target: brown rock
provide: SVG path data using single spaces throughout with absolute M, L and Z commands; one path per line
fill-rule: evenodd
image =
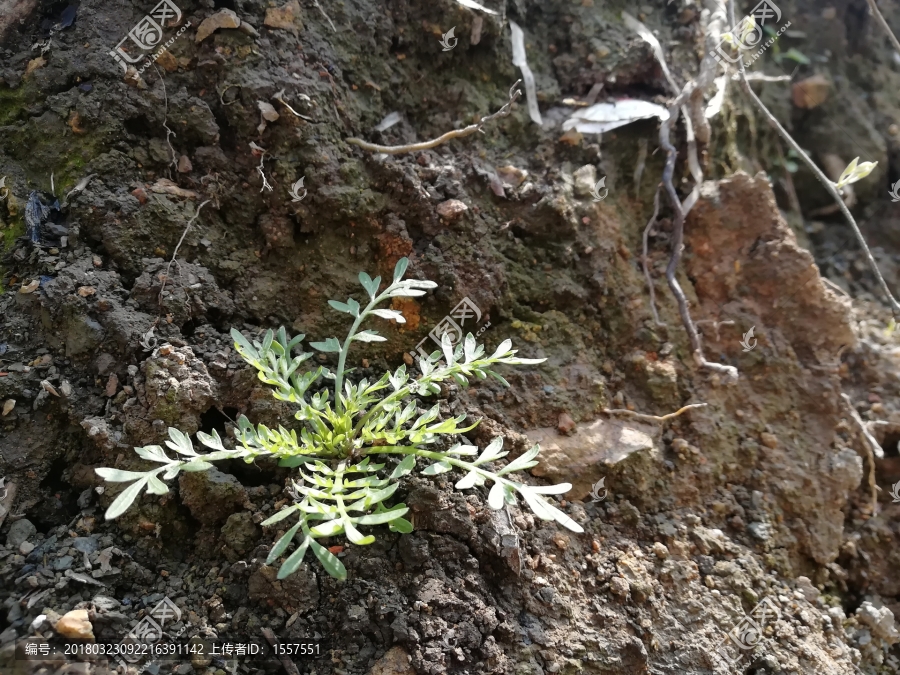
M 143 188 L 135 188 L 131 193 L 134 197 L 138 199 L 139 203 L 142 205 L 146 203 L 148 199 L 146 192 Z M 95 264 L 95 266 L 99 267 L 99 264 Z
M 317 607 L 319 599 L 319 592 L 316 577 L 304 564 L 297 572 L 282 580 L 277 580 L 277 567 L 262 565 L 259 569 L 252 573 L 248 581 L 248 597 L 253 601 L 270 602 L 291 612 L 297 611 L 306 612 Z
M 561 436 L 555 428 L 541 428 L 527 432 L 529 441 L 542 445 L 538 465 L 530 470 L 533 475 L 556 481 L 572 483 L 573 487 L 566 495 L 566 500 L 579 500 L 589 496 L 593 486 L 609 469 L 633 454 L 658 453 L 658 449 L 653 439 L 657 433 L 656 426 L 616 419 L 599 419 L 591 423 L 579 425 L 571 436 Z
M 178 62 L 169 50 L 164 50 L 157 58 L 156 62 L 165 70 L 168 72 L 175 72 L 178 68 Z
M 820 105 L 826 101 L 830 92 L 831 84 L 827 78 L 821 74 L 817 74 L 803 80 L 794 84 L 792 88 L 792 96 L 794 105 L 800 108 L 807 109 L 811 109 Z
M 237 29 L 240 25 L 241 21 L 235 12 L 229 9 L 224 9 L 203 20 L 199 25 L 195 39 L 197 43 L 201 42 L 217 30 L 221 28 L 226 29 Z
M 559 414 L 557 430 L 562 434 L 568 434 L 575 428 L 576 424 L 569 414 L 565 412 Z
M 259 217 L 259 225 L 265 237 L 267 243 L 270 248 L 291 248 L 294 244 L 293 234 L 294 230 L 293 222 L 286 216 L 280 214 L 266 213 Z
M 296 34 L 298 30 L 302 30 L 303 26 L 299 19 L 301 11 L 298 0 L 293 0 L 278 8 L 271 8 L 267 10 L 264 24 L 268 27 L 289 30 Z
M 178 161 L 177 167 L 177 171 L 181 173 L 190 173 L 193 167 L 191 162 L 187 155 L 182 155 Z
M 378 660 L 368 672 L 367 675 L 416 675 L 416 671 L 412 667 L 410 663 L 411 658 L 407 652 L 400 646 L 395 646 L 390 649 L 382 658 Z
M 107 384 L 106 383 L 105 393 L 107 397 L 111 397 L 115 395 L 118 389 L 118 378 L 116 374 L 112 373 L 109 377 Z
M 778 438 L 774 435 L 768 432 L 764 432 L 760 434 L 761 443 L 767 447 L 773 449 L 777 448 L 779 444 Z
M 91 623 L 88 619 L 88 610 L 84 609 L 80 609 L 71 611 L 62 616 L 55 626 L 55 630 L 61 635 L 68 638 L 77 639 L 88 639 L 93 640 L 94 636 Z
M 84 298 L 90 297 L 96 293 L 96 289 L 91 286 L 82 286 L 77 289 L 78 295 Z
M 246 490 L 235 477 L 215 469 L 202 472 L 182 473 L 179 479 L 179 487 L 183 503 L 189 508 L 193 517 L 205 525 L 214 525 L 226 520 L 231 514 L 239 511 L 248 499 Z
M 460 218 L 469 208 L 462 202 L 458 200 L 452 199 L 440 203 L 437 207 L 437 213 L 444 219 L 448 221 L 454 221 Z

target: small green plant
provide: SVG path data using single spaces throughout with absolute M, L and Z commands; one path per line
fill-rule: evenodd
M 540 519 L 553 520 L 577 533 L 584 529 L 542 496 L 566 493 L 572 485 L 532 486 L 509 479 L 508 475 L 537 465 L 538 444 L 499 470 L 490 470 L 489 464 L 505 456 L 502 437 L 495 438 L 480 454 L 475 446 L 457 443 L 445 450 L 431 449 L 446 435 L 462 435 L 477 425 L 461 428 L 465 415 L 439 421 L 439 404 L 421 411 L 412 396 L 426 397 L 440 392 L 439 382 L 451 380 L 468 387 L 469 379 L 493 377 L 508 387 L 506 380 L 492 369 L 497 364 L 536 364 L 545 360 L 517 358 L 506 339 L 489 358 L 471 334 L 454 347 L 445 332 L 440 350 L 419 361 L 420 377 L 412 378 L 404 365 L 375 381 L 345 382 L 347 356 L 352 343 L 387 340 L 374 330 L 358 330 L 370 315 L 404 324 L 405 318 L 397 310 L 376 308 L 392 297 L 422 296 L 435 282 L 403 279 L 409 261 L 404 257 L 395 266 L 392 283 L 379 293 L 381 278 L 361 272 L 358 277 L 370 300 L 364 308 L 353 297 L 344 302 L 329 300 L 330 307 L 355 319 L 343 344 L 334 338 L 308 344 L 319 352 L 339 354 L 335 373 L 322 366 L 301 373 L 300 368 L 313 353 L 291 354 L 306 337 L 302 334 L 289 339 L 283 327 L 252 343 L 232 328 L 236 351 L 259 372 L 259 379 L 275 388 L 274 397 L 298 405 L 296 419 L 302 422 L 300 431 L 254 425 L 241 415 L 235 434 L 239 447 L 227 450 L 217 432 L 197 434 L 198 440 L 213 452 L 198 455 L 189 436 L 172 427 L 165 445 L 183 458 L 171 459 L 160 445 L 135 448 L 139 457 L 162 465 L 144 472 L 102 468 L 95 471 L 108 482 L 130 482 L 106 510 L 107 520 L 122 515 L 144 488 L 157 496 L 169 492 L 163 480 L 174 478 L 178 473 L 208 470 L 216 460 L 241 458 L 249 463 L 262 456 L 277 457 L 280 466 L 298 468 L 289 490 L 294 502 L 261 524 L 268 526 L 295 516 L 297 520 L 275 543 L 266 561 L 269 565 L 285 554 L 294 540 L 298 544 L 279 568 L 278 579 L 296 572 L 309 548 L 332 577 L 346 579 L 346 569 L 339 559 L 316 540 L 343 534 L 354 545 L 370 545 L 376 538 L 360 533 L 358 526 L 387 524 L 392 532 L 411 533 L 405 504 L 385 505 L 420 459 L 430 462 L 420 473 L 431 476 L 459 469 L 467 472 L 455 485 L 460 490 L 492 483 L 487 504 L 495 510 L 516 502 L 516 492 Z M 388 473 L 384 463 L 371 463 L 372 455 L 394 455 L 400 458 Z M 333 380 L 333 390 L 317 386 L 321 380 Z

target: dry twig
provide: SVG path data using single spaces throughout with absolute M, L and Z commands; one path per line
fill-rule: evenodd
M 349 138 L 346 142 L 360 147 L 365 150 L 378 153 L 391 154 L 395 155 L 431 149 L 452 139 L 465 137 L 480 131 L 487 122 L 499 117 L 505 117 L 510 114 L 512 105 L 523 93 L 517 88 L 521 82 L 521 78 L 509 89 L 509 100 L 502 108 L 495 113 L 484 117 L 478 122 L 461 129 L 450 131 L 435 139 L 420 143 L 397 146 L 386 146 L 373 144 L 358 138 Z
M 705 407 L 710 405 L 706 403 L 688 404 L 674 412 L 662 416 L 658 416 L 639 413 L 625 409 L 605 409 L 601 411 L 608 414 L 623 415 L 648 422 L 662 423 L 679 416 L 688 410 L 695 408 Z
M 192 224 L 198 217 L 202 208 L 212 200 L 208 199 L 200 204 L 195 213 L 188 222 L 176 246 L 172 256 L 166 268 L 158 297 L 159 304 L 162 304 L 163 291 L 164 291 L 167 280 L 168 281 L 170 269 L 176 258 L 179 250 Z
M 854 407 L 850 398 L 847 394 L 841 392 L 841 397 L 845 401 L 848 411 L 853 419 L 857 424 L 861 432 L 865 442 L 863 443 L 869 463 L 868 485 L 870 490 L 871 504 L 871 514 L 875 515 L 877 504 L 877 492 L 875 458 L 883 459 L 884 452 L 880 445 L 872 435 Z
M 648 262 L 648 239 L 650 231 L 657 221 L 659 210 L 659 199 L 662 186 L 660 183 L 657 188 L 654 199 L 654 211 L 644 230 L 643 235 L 642 265 L 645 278 L 647 282 L 650 299 L 650 307 L 655 322 L 657 326 L 666 326 L 666 324 L 660 320 L 656 306 L 655 293 L 652 277 L 650 273 Z

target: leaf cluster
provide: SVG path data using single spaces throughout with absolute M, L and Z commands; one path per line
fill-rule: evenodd
M 418 297 L 437 285 L 430 281 L 403 279 L 408 263 L 404 257 L 395 268 L 392 282 L 380 293 L 381 279 L 362 272 L 358 278 L 369 299 L 365 307 L 352 297 L 345 301 L 329 301 L 330 307 L 355 319 L 343 342 L 334 337 L 308 344 L 317 352 L 338 354 L 337 370 L 304 367 L 314 353 L 300 351 L 305 335 L 289 338 L 284 328 L 266 331 L 262 340 L 250 340 L 235 329 L 231 330 L 237 352 L 258 371 L 259 380 L 273 387 L 275 398 L 297 405 L 298 430 L 254 425 L 242 415 L 235 430 L 235 449 L 226 448 L 217 432 L 196 434 L 198 441 L 212 451 L 198 455 L 189 436 L 171 427 L 165 446 L 176 454 L 173 458 L 158 444 L 135 449 L 140 458 L 161 465 L 143 472 L 104 468 L 95 471 L 108 481 L 130 483 L 107 508 L 107 520 L 123 514 L 143 490 L 159 496 L 169 491 L 165 483 L 183 471 L 202 471 L 211 468 L 214 461 L 240 458 L 249 463 L 262 456 L 275 457 L 280 466 L 297 468 L 290 489 L 292 503 L 262 523 L 280 527 L 297 518 L 272 547 L 267 562 L 274 563 L 296 544 L 279 569 L 279 579 L 296 572 L 310 549 L 329 574 L 341 580 L 347 577 L 343 563 L 317 539 L 342 536 L 355 545 L 369 545 L 376 539 L 358 527 L 386 524 L 393 532 L 408 533 L 413 527 L 404 504 L 387 505 L 403 477 L 415 470 L 420 459 L 429 461 L 420 473 L 431 476 L 459 469 L 465 474 L 455 485 L 460 490 L 491 484 L 487 504 L 495 510 L 516 502 L 517 493 L 540 519 L 552 520 L 578 533 L 582 528 L 544 496 L 566 493 L 572 485 L 534 486 L 509 479 L 509 475 L 537 465 L 538 445 L 495 472 L 491 465 L 506 456 L 502 438 L 495 438 L 483 451 L 459 441 L 446 450 L 435 449 L 443 436 L 461 436 L 477 425 L 464 426 L 466 415 L 441 420 L 439 403 L 420 409 L 419 402 L 440 392 L 440 383 L 451 380 L 466 388 L 471 380 L 491 377 L 509 387 L 509 383 L 493 369 L 499 364 L 520 365 L 541 363 L 544 359 L 518 358 L 510 340 L 503 341 L 490 357 L 470 333 L 456 346 L 445 333 L 439 350 L 418 361 L 419 377 L 411 375 L 404 364 L 373 382 L 347 380 L 346 358 L 353 343 L 385 341 L 376 330 L 359 330 L 369 316 L 404 324 L 402 312 L 377 306 L 392 297 Z M 391 467 L 371 461 L 379 455 L 395 455 L 399 461 Z

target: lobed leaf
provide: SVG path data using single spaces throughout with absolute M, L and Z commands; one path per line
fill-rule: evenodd
M 341 346 L 337 339 L 333 337 L 331 337 L 321 342 L 311 342 L 310 346 L 319 351 L 326 353 L 337 353 L 341 351 Z

